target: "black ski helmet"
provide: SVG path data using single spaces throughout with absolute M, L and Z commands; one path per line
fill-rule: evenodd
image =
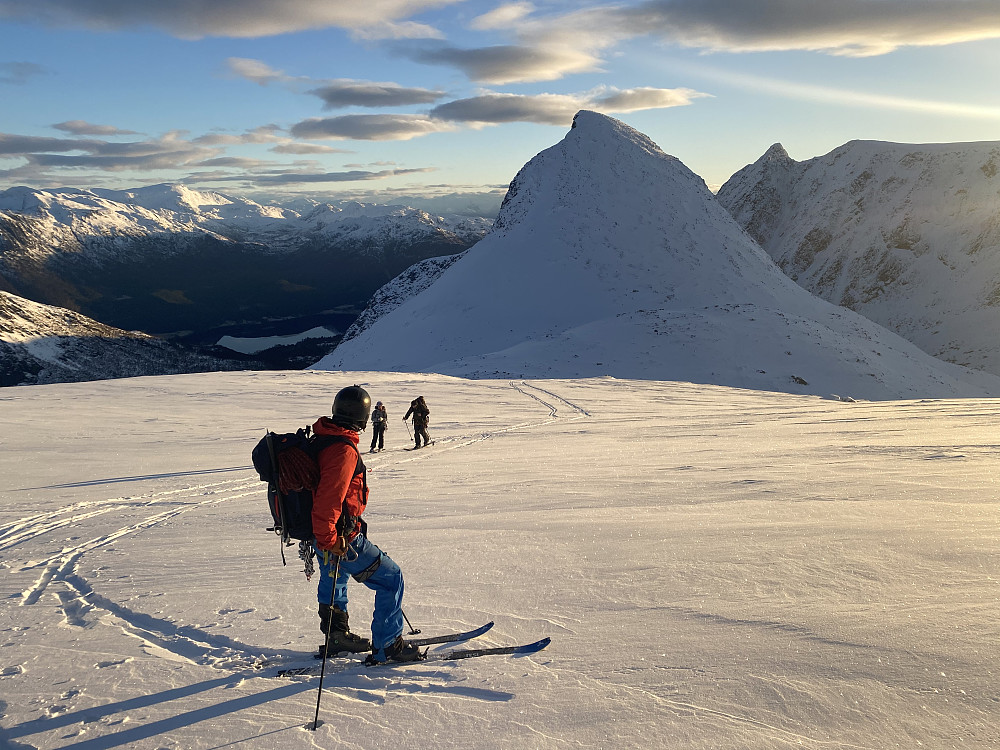
M 342 388 L 336 395 L 332 408 L 332 418 L 335 423 L 343 427 L 361 432 L 366 428 L 371 410 L 371 400 L 369 395 L 364 389 L 357 385 Z

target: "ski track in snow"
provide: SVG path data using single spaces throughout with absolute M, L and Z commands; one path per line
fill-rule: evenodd
M 7 553 L 51 533 L 109 513 L 147 509 L 169 503 L 174 507 L 141 518 L 106 534 L 64 548 L 41 559 L 25 561 L 17 569 L 20 573 L 42 568 L 33 584 L 21 592 L 19 606 L 35 606 L 47 591 L 54 590 L 66 626 L 91 627 L 93 620 L 114 623 L 124 634 L 141 640 L 150 654 L 171 660 L 257 676 L 275 676 L 279 668 L 302 657 L 297 653 L 251 647 L 221 635 L 209 633 L 198 627 L 181 625 L 137 611 L 101 595 L 78 570 L 83 556 L 129 535 L 148 530 L 187 513 L 250 496 L 261 497 L 264 491 L 262 482 L 240 478 L 155 492 L 145 496 L 122 496 L 98 500 L 83 501 L 0 525 L 0 553 Z M 462 449 L 505 434 L 542 427 L 564 419 L 572 421 L 591 417 L 585 409 L 549 390 L 528 383 L 510 381 L 509 386 L 518 393 L 548 409 L 548 417 L 474 435 L 446 436 L 434 441 L 443 447 L 426 453 L 403 456 L 394 450 L 396 464 L 429 458 L 443 450 Z M 159 479 L 214 472 L 181 472 L 78 482 L 36 489 L 51 489 Z M 559 409 L 569 410 L 573 416 L 560 417 Z M 216 471 L 234 471 L 239 469 L 227 468 Z

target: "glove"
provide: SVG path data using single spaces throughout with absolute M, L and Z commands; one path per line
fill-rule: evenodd
M 323 550 L 334 556 L 342 557 L 346 554 L 348 546 L 348 542 L 346 538 L 340 535 L 330 548 Z

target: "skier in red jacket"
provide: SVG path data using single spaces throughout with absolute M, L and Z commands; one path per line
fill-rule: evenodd
M 345 651 L 359 653 L 371 649 L 368 663 L 420 660 L 420 649 L 405 642 L 402 637 L 403 625 L 402 602 L 404 587 L 402 573 L 397 564 L 366 537 L 366 524 L 360 519 L 368 501 L 368 490 L 363 462 L 357 448 L 360 433 L 367 425 L 371 407 L 370 395 L 362 388 L 356 385 L 342 389 L 335 397 L 331 417 L 321 417 L 313 426 L 314 434 L 345 436 L 352 442 L 354 448 L 342 443 L 334 443 L 324 448 L 317 457 L 320 473 L 319 483 L 313 494 L 312 524 L 320 571 L 320 578 L 317 592 L 322 633 L 329 635 L 329 654 Z M 347 610 L 348 601 L 347 584 L 349 576 L 375 591 L 375 598 L 371 642 L 349 631 Z

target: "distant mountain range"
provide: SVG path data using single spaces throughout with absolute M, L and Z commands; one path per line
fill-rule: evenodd
M 866 318 L 815 297 L 788 278 L 738 224 L 698 177 L 641 133 L 610 117 L 580 111 L 565 139 L 530 160 L 513 180 L 492 232 L 449 264 L 427 265 L 393 282 L 332 353 L 315 365 L 319 369 L 426 371 L 469 377 L 575 378 L 601 376 L 679 380 L 797 393 L 880 399 L 923 396 L 1000 395 L 1000 378 L 942 362 Z
M 66 309 L 40 304 L 0 291 L 0 386 L 55 383 L 149 375 L 236 369 L 237 364 L 191 352 L 140 332 L 130 332 L 108 326 Z
M 354 203 L 326 204 L 299 200 L 292 207 L 265 205 L 213 192 L 198 192 L 179 185 L 157 185 L 130 191 L 13 188 L 0 193 L 0 289 L 40 302 L 65 307 L 118 327 L 174 336 L 195 333 L 193 339 L 203 343 L 226 334 L 237 336 L 295 334 L 322 324 L 343 330 L 366 304 L 374 291 L 409 266 L 425 258 L 452 254 L 473 245 L 489 228 L 493 217 L 439 217 L 415 208 Z
M 1000 142 L 910 145 L 855 140 L 825 155 L 802 162 L 793 161 L 778 143 L 759 159 L 736 174 L 720 190 L 717 198 L 788 276 L 818 296 L 856 311 L 894 331 L 941 359 L 1000 374 Z

